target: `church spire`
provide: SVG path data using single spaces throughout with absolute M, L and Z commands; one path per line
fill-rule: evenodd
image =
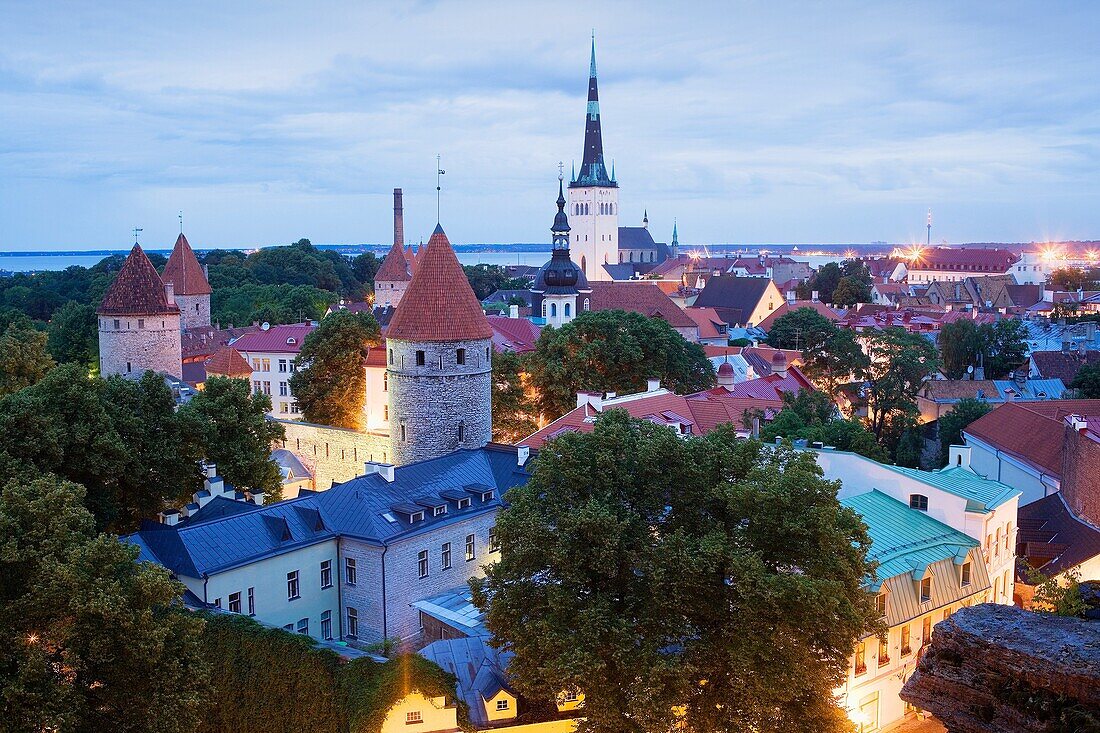
M 570 185 L 580 187 L 598 186 L 611 187 L 616 185 L 612 178 L 609 179 L 604 159 L 601 124 L 599 107 L 595 55 L 594 32 L 593 35 L 590 68 L 584 147 L 582 163 L 580 174 Z
M 569 236 L 570 228 L 565 210 L 566 201 L 563 189 L 563 164 L 559 163 L 559 193 L 556 203 L 558 208 L 551 231 L 553 236 L 552 241 L 554 250 L 565 250 L 568 259 Z
M 670 247 L 671 251 L 670 255 L 674 257 L 678 256 L 678 232 L 676 219 L 674 219 L 674 227 L 672 235 L 672 239 Z

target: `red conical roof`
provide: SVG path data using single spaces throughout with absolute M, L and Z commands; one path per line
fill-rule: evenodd
M 376 273 L 375 280 L 385 282 L 398 282 L 409 281 L 411 277 L 409 263 L 402 247 L 399 243 L 395 242 Z
M 461 266 L 441 226 L 437 226 L 427 245 L 417 256 L 416 270 L 390 321 L 386 334 L 387 338 L 411 341 L 453 341 L 491 338 L 493 332 Z
M 162 278 L 163 282 L 173 284 L 175 295 L 209 295 L 212 291 L 202 268 L 182 231 L 177 239 L 172 252 L 163 271 Z
M 152 264 L 139 245 L 135 244 L 115 280 L 107 290 L 97 312 L 101 315 L 133 315 L 174 314 L 179 313 L 178 305 L 168 303 L 163 282 Z

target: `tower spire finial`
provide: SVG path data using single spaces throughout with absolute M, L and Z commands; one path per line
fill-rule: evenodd
M 181 210 L 178 215 L 180 228 L 180 234 L 183 234 L 183 217 L 182 210 Z
M 441 161 L 441 157 L 438 153 L 436 157 L 437 163 L 437 184 L 436 188 L 437 194 L 437 227 L 440 223 L 440 209 L 441 187 L 440 177 L 446 172 L 440 167 Z
M 591 37 L 592 38 L 591 45 L 590 76 L 590 78 L 595 78 L 597 75 L 595 53 L 595 33 L 593 27 Z
M 134 244 L 136 247 L 139 243 L 139 236 L 141 232 L 144 232 L 142 228 L 135 227 L 131 230 L 134 236 Z

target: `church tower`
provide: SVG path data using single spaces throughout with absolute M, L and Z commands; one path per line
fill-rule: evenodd
M 161 278 L 164 283 L 172 285 L 175 299 L 180 311 L 182 330 L 200 327 L 211 327 L 211 289 L 204 271 L 182 231 L 177 239 L 172 252 L 166 264 Z
M 579 174 L 574 176 L 569 187 L 569 215 L 573 224 L 571 244 L 582 270 L 589 281 L 605 281 L 613 279 L 603 266 L 618 263 L 618 185 L 612 173 L 609 177 L 604 158 L 601 122 L 598 97 L 594 39 L 593 37 L 591 56 L 583 158 Z
M 584 307 L 578 300 L 578 296 L 589 295 L 591 291 L 584 273 L 570 258 L 570 227 L 565 208 L 566 202 L 563 190 L 563 178 L 559 174 L 559 195 L 556 203 L 558 210 L 551 230 L 553 246 L 551 260 L 540 269 L 531 288 L 533 313 L 541 315 L 548 326 L 559 327 L 573 320 L 578 314 L 578 306 Z
M 105 293 L 97 311 L 101 376 L 105 377 L 117 374 L 137 379 L 147 370 L 166 373 L 177 378 L 182 378 L 181 341 L 181 312 L 175 301 L 172 283 L 164 283 L 154 267 L 139 245 L 135 245 L 117 276 Z
M 443 229 L 438 224 L 425 248 L 417 256 L 417 266 L 392 317 L 387 332 L 387 374 L 389 399 L 391 454 L 396 465 L 437 457 L 462 448 L 480 448 L 491 440 L 492 428 L 491 328 Z

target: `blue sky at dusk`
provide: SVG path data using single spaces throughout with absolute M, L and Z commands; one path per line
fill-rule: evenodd
M 621 182 L 621 224 L 639 222 L 645 207 L 658 239 L 668 239 L 675 216 L 685 243 L 923 241 L 926 208 L 935 211 L 934 239 L 954 242 L 1100 238 L 1100 3 L 1054 3 L 506 2 L 175 2 L 44 3 L 0 1 L 0 250 L 124 248 L 131 226 L 143 226 L 149 247 L 170 247 L 182 208 L 189 238 L 196 248 L 286 243 L 306 236 L 319 243 L 387 242 L 391 235 L 391 189 L 404 188 L 407 239 L 427 238 L 435 222 L 435 154 L 444 156 L 443 224 L 454 242 L 549 242 L 559 160 L 580 162 L 591 28 L 596 32 L 605 150 Z

